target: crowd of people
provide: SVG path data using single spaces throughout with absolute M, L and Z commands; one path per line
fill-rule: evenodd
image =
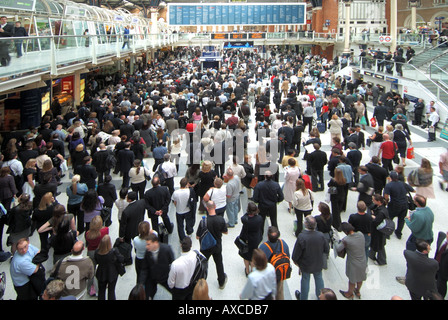
M 213 257 L 220 289 L 224 289 L 228 278 L 224 269 L 222 237 L 241 220 L 241 232 L 236 242 L 244 262 L 247 282 L 239 297 L 243 299 L 284 299 L 283 284 L 290 276 L 292 262 L 301 269 L 301 289 L 296 291 L 296 299 L 308 300 L 310 276 L 314 276 L 316 295 L 320 299 L 337 299 L 333 290 L 325 287 L 322 274 L 327 268 L 331 246 L 345 257 L 348 289 L 339 291 L 347 299 L 360 298 L 369 258 L 379 266 L 387 264 L 386 243 L 389 236 L 380 231 L 385 221 L 397 218 L 395 236 L 400 240 L 405 224 L 412 232 L 404 250 L 409 267 L 404 281 L 413 300 L 446 295 L 445 243 L 433 259 L 428 257 L 428 249 L 434 238 L 432 227 L 434 216 L 426 201 L 434 198 L 431 163 L 424 158 L 419 169 L 404 177 L 408 149 L 412 144 L 406 116 L 407 102 L 394 92 L 381 92 L 378 86 L 367 90 L 363 80 L 352 81 L 335 75 L 333 62 L 318 56 L 274 48 L 265 59 L 252 51 L 229 50 L 223 51 L 224 63 L 219 69 L 202 70 L 199 59 L 201 52 L 197 47 L 157 53 L 155 61 L 139 64 L 135 72 L 111 75 L 99 83 L 94 78 L 89 82 L 82 105 L 64 110 L 56 100 L 43 117 L 39 128 L 30 128 L 25 135 L 11 135 L 4 143 L 1 154 L 0 184 L 1 218 L 0 237 L 6 224 L 10 254 L 0 247 L 2 260 L 11 259 L 10 276 L 19 300 L 38 299 L 81 299 L 87 295 L 114 301 L 116 284 L 124 265 L 134 264 L 137 278 L 129 299 L 153 299 L 160 284 L 176 299 L 209 299 L 206 279 L 191 279 L 201 269 L 196 263 Z M 297 240 L 291 252 L 287 243 L 280 238 L 277 208 L 282 201 L 288 202 L 288 212 L 296 215 L 295 233 Z M 167 238 L 177 230 L 183 254 L 176 258 Z M 51 252 L 53 263 L 50 279 L 42 282 L 42 264 Z M 80 286 L 64 286 L 74 266 L 79 269 Z M 329 129 L 331 136 L 331 155 L 327 158 L 320 136 Z M 256 130 L 256 153 L 248 152 L 249 130 Z M 114 244 L 108 230 L 112 220 L 119 223 L 118 239 Z M 448 181 L 448 157 L 445 153 L 439 169 Z M 368 120 L 366 100 L 373 98 L 374 116 Z M 436 125 L 432 119 L 437 106 L 431 104 L 427 120 L 430 127 Z M 347 203 L 349 191 L 359 192 L 357 204 Z M 326 202 L 314 203 L 317 192 L 326 192 Z M 371 125 L 376 128 L 373 135 L 366 137 L 361 129 Z M 356 210 L 347 221 L 341 221 L 341 212 Z M 200 252 L 192 249 L 192 237 L 196 237 L 201 245 Z M 69 174 L 72 180 L 63 191 L 61 179 Z M 68 196 L 67 204 L 58 203 L 61 191 Z M 122 184 L 118 191 L 112 180 L 118 174 Z M 363 159 L 361 151 L 369 147 L 371 159 Z M 40 243 L 30 243 L 33 232 L 38 232 Z M 197 212 L 205 216 L 195 231 Z M 168 213 L 174 205 L 176 223 L 171 221 Z M 307 168 L 298 167 L 302 153 Z M 241 208 L 242 199 L 247 194 L 247 208 Z M 262 242 L 268 219 L 267 242 Z M 284 173 L 284 185 L 280 178 L 280 165 Z M 324 171 L 329 171 L 330 179 L 325 182 Z M 129 248 L 136 249 L 133 260 Z M 346 236 L 339 240 L 339 231 Z

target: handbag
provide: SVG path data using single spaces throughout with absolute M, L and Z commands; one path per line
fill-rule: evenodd
M 258 181 L 258 177 L 253 177 L 251 181 L 249 186 L 251 187 L 249 188 L 253 188 L 257 185 Z
M 413 198 L 409 191 L 408 192 L 407 196 L 408 210 L 412 211 L 416 209 L 416 205 L 413 200 Z
M 409 147 L 407 150 L 407 159 L 414 159 L 415 157 L 414 151 L 414 147 Z
M 328 190 L 328 193 L 331 195 L 337 194 L 338 192 L 337 187 L 335 186 L 330 186 Z
M 375 119 L 373 116 L 370 120 L 371 127 L 376 127 L 377 123 L 376 119 Z
M 120 253 L 115 248 L 111 249 L 114 251 L 115 259 L 114 263 L 118 273 L 119 273 L 120 276 L 123 276 L 126 272 L 125 266 L 124 262 L 120 262 L 119 257 L 118 259 L 117 253 Z
M 243 254 L 248 252 L 249 250 L 248 243 L 239 236 L 237 236 L 234 242 L 237 247 L 238 247 L 239 251 L 239 252 Z
M 103 207 L 100 212 L 100 215 L 103 221 L 104 225 L 104 226 L 108 227 L 112 224 L 111 215 L 111 209 L 103 206 Z
M 385 218 L 377 227 L 377 230 L 382 233 L 388 236 L 392 235 L 392 234 L 395 230 L 395 225 L 394 221 L 389 218 Z

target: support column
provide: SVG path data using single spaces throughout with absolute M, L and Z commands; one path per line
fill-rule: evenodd
M 349 54 L 350 52 L 350 33 L 351 35 L 350 28 L 350 20 L 351 0 L 344 0 L 345 6 L 345 34 L 344 49 L 343 53 L 345 53 Z
M 81 73 L 78 71 L 77 70 L 74 74 L 73 88 L 74 96 L 73 95 L 74 102 L 74 106 L 76 106 L 80 105 L 81 101 L 80 92 L 80 80 Z
M 390 29 L 391 43 L 390 50 L 392 53 L 396 51 L 398 33 L 397 32 L 397 0 L 390 0 L 390 21 L 391 31 Z

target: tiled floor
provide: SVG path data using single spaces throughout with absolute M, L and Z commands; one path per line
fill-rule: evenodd
M 361 290 L 363 300 L 389 300 L 394 294 L 410 300 L 409 294 L 405 286 L 396 282 L 395 277 L 404 275 L 406 271 L 406 266 L 403 254 L 406 240 L 410 233 L 405 225 L 402 240 L 398 239 L 392 235 L 386 246 L 388 265 L 379 267 L 369 260 L 368 277 Z M 214 262 L 210 259 L 208 281 L 211 298 L 215 300 L 237 300 L 246 280 L 243 261 L 238 255 L 236 246 L 232 243 L 241 230 L 241 223 L 223 236 L 223 245 L 224 267 L 229 279 L 224 290 L 219 290 Z M 448 147 L 448 142 L 440 139 L 428 146 L 426 132 L 419 128 L 412 128 L 412 135 L 416 152 L 416 160 L 407 162 L 406 172 L 418 166 L 422 157 L 428 157 L 433 165 L 434 171 L 438 176 L 438 156 Z M 327 269 L 323 273 L 325 286 L 331 288 L 337 293 L 338 299 L 344 299 L 339 293 L 339 289 L 347 290 L 348 282 L 345 272 L 345 260 L 336 257 L 331 252 Z M 433 230 L 436 238 L 438 231 L 447 231 L 448 217 L 443 203 L 448 200 L 448 193 L 441 191 L 437 184 L 438 177 L 434 177 L 434 186 L 436 199 L 427 201 L 429 206 L 433 211 L 435 215 Z M 295 242 L 293 231 L 294 215 L 287 213 L 287 203 L 283 202 L 278 207 L 278 219 L 281 236 L 288 244 L 292 253 Z M 116 292 L 117 299 L 126 300 L 136 281 L 134 265 L 126 267 L 127 273 L 118 280 Z M 300 277 L 297 266 L 293 266 L 293 272 L 291 278 L 285 283 L 285 299 L 295 299 L 294 291 L 300 288 Z M 9 263 L 5 262 L 0 265 L 0 271 L 6 271 L 8 281 L 4 299 L 15 299 L 16 295 L 9 277 Z M 346 221 L 351 213 L 355 213 L 355 205 L 358 196 L 356 192 L 349 192 L 348 208 L 347 212 L 342 214 L 342 220 Z M 175 231 L 170 237 L 169 242 L 175 253 L 176 257 L 180 255 L 180 249 L 177 235 Z M 66 204 L 67 197 L 64 191 L 69 180 L 68 175 L 63 179 L 64 184 L 58 188 L 63 192 L 57 199 L 61 204 Z M 254 154 L 256 145 L 252 119 L 250 135 L 249 153 Z M 118 224 L 116 216 L 116 211 L 114 207 L 114 220 L 110 231 L 113 241 L 118 235 Z M 155 299 L 160 300 L 171 299 L 170 294 L 160 286 Z M 322 135 L 323 149 L 329 154 L 330 149 L 329 145 L 330 137 L 328 132 Z M 315 204 L 324 201 L 325 192 L 317 192 Z M 181 166 L 179 174 L 175 180 L 176 186 L 185 172 L 185 167 Z M 362 151 L 363 155 L 362 163 L 366 163 L 370 160 L 367 149 Z M 314 295 L 314 282 L 312 279 L 309 299 L 317 299 Z M 169 216 L 175 223 L 175 210 L 171 204 Z M 247 202 L 247 195 L 241 195 L 242 208 L 246 208 Z M 119 176 L 113 176 L 118 191 L 121 183 Z M 298 158 L 301 169 L 306 167 L 301 154 Z M 33 244 L 39 244 L 38 235 L 34 234 L 31 240 Z M 193 248 L 198 249 L 198 241 L 193 238 Z M 48 271 L 51 267 L 51 264 L 48 260 L 45 265 Z M 201 218 L 197 214 L 196 226 Z M 280 172 L 281 185 L 284 173 Z M 372 129 L 368 127 L 367 132 L 372 134 Z M 433 243 L 431 257 L 435 251 Z M 326 181 L 329 174 L 325 173 Z M 7 241 L 5 235 L 3 241 Z

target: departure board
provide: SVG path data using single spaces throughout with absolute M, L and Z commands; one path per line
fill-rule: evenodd
M 171 25 L 183 25 L 187 26 L 198 25 L 265 25 L 288 24 L 305 24 L 306 20 L 305 16 L 306 8 L 306 3 L 280 3 L 272 4 L 250 3 L 243 3 L 221 4 L 217 3 L 185 4 L 168 4 L 168 23 Z
M 17 10 L 34 11 L 35 5 L 35 0 L 0 0 L 0 8 L 10 9 Z

